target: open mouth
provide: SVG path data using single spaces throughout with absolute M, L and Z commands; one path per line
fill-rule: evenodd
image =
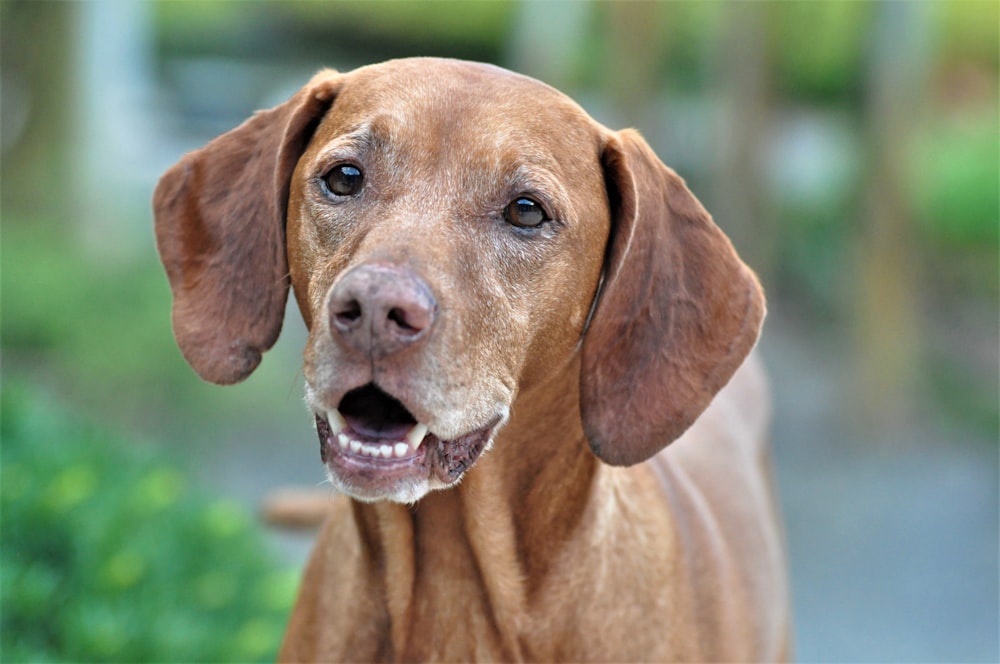
M 348 392 L 336 410 L 327 411 L 325 419 L 317 414 L 317 429 L 320 434 L 321 455 L 326 462 L 327 449 L 336 446 L 345 454 L 377 460 L 409 459 L 421 454 L 421 446 L 428 433 L 428 426 L 419 423 L 399 401 L 385 393 L 372 384 Z
M 315 415 L 322 460 L 336 476 L 350 487 L 368 496 L 391 493 L 398 483 L 434 479 L 445 484 L 453 483 L 472 465 L 486 446 L 498 421 L 452 440 L 442 440 L 416 419 L 402 403 L 372 383 L 348 391 L 335 409 L 322 411 Z

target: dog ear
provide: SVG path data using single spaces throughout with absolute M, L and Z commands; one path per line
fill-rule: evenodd
M 613 219 L 602 286 L 582 348 L 581 408 L 584 428 L 595 455 L 611 465 L 630 465 L 647 459 L 681 435 L 704 410 L 717 392 L 727 383 L 756 342 L 765 312 L 763 293 L 756 276 L 740 260 L 730 242 L 675 172 L 663 164 L 637 132 L 626 130 L 608 137 L 602 157 Z
M 329 108 L 339 86 L 339 76 L 329 69 L 316 75 L 311 82 L 283 104 L 255 114 L 243 124 L 185 156 L 162 176 L 155 190 L 153 201 L 157 247 L 173 293 L 173 333 L 185 359 L 204 380 L 229 385 L 244 379 L 260 363 L 261 355 L 275 343 L 282 325 L 289 284 L 284 231 L 290 177 L 316 126 Z

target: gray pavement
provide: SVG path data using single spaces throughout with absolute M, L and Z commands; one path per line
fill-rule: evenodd
M 771 321 L 762 345 L 775 390 L 774 448 L 786 522 L 797 626 L 797 656 L 803 662 L 1000 662 L 998 639 L 998 443 L 968 431 L 951 430 L 928 412 L 903 426 L 876 435 L 860 432 L 850 421 L 848 367 L 835 347 L 822 349 L 781 321 Z

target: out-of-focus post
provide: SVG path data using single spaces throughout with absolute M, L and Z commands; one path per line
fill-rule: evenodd
M 664 50 L 665 34 L 663 17 L 666 10 L 664 3 L 650 2 L 613 2 L 604 6 L 608 14 L 608 47 L 606 69 L 606 84 L 608 93 L 616 112 L 626 124 L 642 128 L 655 147 L 657 128 L 663 121 L 663 117 L 651 117 L 661 86 L 660 76 Z
M 767 176 L 766 146 L 769 139 L 772 99 L 768 42 L 769 12 L 775 11 L 773 4 L 748 2 L 732 4 L 724 13 L 723 34 L 717 50 L 716 66 L 722 103 L 722 115 L 716 143 L 717 168 L 713 168 L 715 184 L 713 188 L 715 206 L 712 213 L 730 236 L 743 257 L 758 273 L 766 285 L 770 280 L 777 227 Z
M 893 425 L 912 412 L 919 375 L 921 340 L 914 274 L 918 264 L 913 233 L 913 212 L 908 203 L 904 183 L 907 149 L 917 117 L 925 82 L 923 78 L 929 46 L 929 5 L 925 3 L 878 3 L 871 36 L 867 78 L 866 139 L 869 155 L 869 170 L 865 175 L 866 189 L 862 193 L 864 218 L 857 241 L 857 272 L 855 311 L 859 388 L 856 392 L 860 414 L 869 426 Z
M 2 85 L 2 160 L 2 204 L 7 224 L 20 217 L 32 223 L 51 223 L 62 220 L 70 211 L 76 191 L 73 182 L 78 175 L 68 164 L 77 89 L 71 66 L 74 43 L 72 37 L 80 8 L 73 2 L 5 2 L 0 5 L 0 20 L 3 24 L 3 37 L 0 41 L 0 56 L 3 60 Z

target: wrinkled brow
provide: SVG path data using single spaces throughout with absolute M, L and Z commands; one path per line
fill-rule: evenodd
M 389 143 L 389 138 L 383 128 L 372 122 L 355 123 L 329 141 L 317 157 L 318 161 L 327 162 L 348 156 L 370 153 L 383 148 Z

